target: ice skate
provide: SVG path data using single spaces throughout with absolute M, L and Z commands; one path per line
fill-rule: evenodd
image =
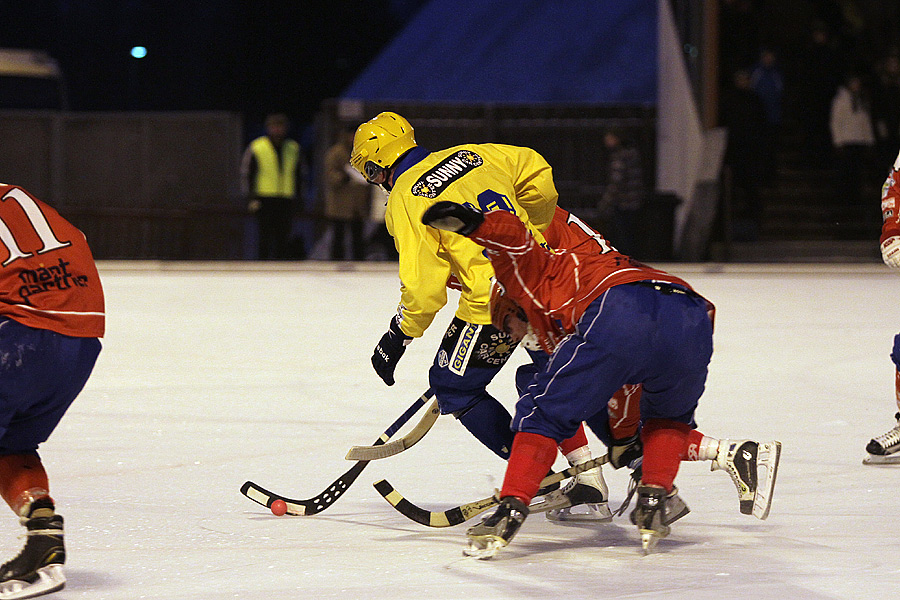
M 666 495 L 665 504 L 665 513 L 662 518 L 662 523 L 668 526 L 690 513 L 690 509 L 678 493 L 678 488 L 673 486 L 673 490 Z M 623 505 L 615 514 L 619 515 L 623 514 L 627 508 L 631 497 L 634 493 L 633 489 L 629 489 L 629 493 L 628 500 Z M 632 510 L 631 523 L 636 524 L 634 512 Z
M 690 509 L 677 492 L 677 488 L 673 488 L 673 491 L 666 496 L 665 505 L 665 512 L 663 516 L 663 524 L 667 526 L 671 524 L 690 513 Z
M 545 506 L 550 507 L 558 502 L 558 506 L 547 509 L 547 519 L 557 521 L 577 521 L 608 522 L 612 520 L 612 515 L 608 506 L 608 487 L 603 477 L 600 467 L 596 467 L 577 475 L 569 481 L 565 487 L 545 497 Z M 532 510 L 546 510 L 533 508 Z
M 622 467 L 627 467 L 631 469 L 636 469 L 642 464 L 643 452 L 643 448 L 639 433 L 629 437 L 618 440 L 614 439 L 609 449 L 610 464 L 614 469 L 618 469 Z
M 668 494 L 664 488 L 655 486 L 639 485 L 637 489 L 637 499 L 635 508 L 630 515 L 632 523 L 637 526 L 641 536 L 642 550 L 645 555 L 650 553 L 655 547 L 658 541 L 668 535 L 670 528 L 666 523 L 666 498 Z
M 670 525 L 676 521 L 690 513 L 690 509 L 678 493 L 678 488 L 674 486 L 672 491 L 667 494 L 663 525 Z M 629 506 L 632 498 L 635 494 L 640 483 L 642 469 L 639 465 L 631 474 L 631 478 L 625 499 L 619 508 L 612 513 L 616 516 L 620 516 L 624 514 Z M 633 516 L 632 523 L 635 523 Z
M 463 551 L 464 555 L 484 560 L 492 558 L 500 549 L 508 545 L 519 529 L 529 513 L 529 507 L 515 497 L 507 497 L 502 499 L 497 509 L 491 514 L 484 518 L 482 522 L 469 528 L 467 532 L 468 540 L 468 547 Z
M 63 588 L 65 584 L 65 577 L 62 566 L 65 561 L 65 552 L 63 540 L 63 520 L 61 516 L 53 514 L 52 503 L 47 499 L 39 499 L 33 503 L 29 517 L 24 521 L 27 531 L 27 539 L 23 550 L 14 558 L 0 567 L 0 600 L 9 600 L 30 598 L 54 592 Z
M 762 443 L 758 445 L 757 461 L 758 485 L 754 498 L 751 513 L 755 517 L 762 520 L 766 519 L 770 511 L 781 451 L 781 443 L 777 441 Z
M 863 464 L 895 464 L 900 463 L 900 413 L 896 413 L 895 417 L 898 421 L 897 425 L 887 432 L 870 440 L 866 447 L 867 457 L 863 459 Z
M 751 440 L 733 440 L 721 439 L 719 443 L 717 458 L 712 462 L 711 470 L 725 470 L 730 476 L 738 491 L 740 511 L 743 514 L 752 514 L 754 502 L 758 484 L 757 464 L 758 444 Z

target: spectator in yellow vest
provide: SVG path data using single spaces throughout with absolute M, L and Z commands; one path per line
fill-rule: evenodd
M 304 163 L 299 144 L 287 136 L 290 124 L 286 114 L 271 114 L 265 119 L 266 135 L 253 139 L 243 154 L 241 168 L 243 190 L 248 200 L 248 211 L 257 218 L 259 234 L 259 260 L 282 260 L 290 258 L 289 246 L 294 208 L 303 179 Z

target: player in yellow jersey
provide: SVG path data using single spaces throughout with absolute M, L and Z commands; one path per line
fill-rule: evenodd
M 440 199 L 470 204 L 483 211 L 501 209 L 516 214 L 539 242 L 546 243 L 541 233 L 554 217 L 558 196 L 549 163 L 533 149 L 499 144 L 467 144 L 430 153 L 415 142 L 413 128 L 404 117 L 386 111 L 358 127 L 349 162 L 373 184 L 381 186 L 388 194 L 385 222 L 398 250 L 401 297 L 398 311 L 374 351 L 371 363 L 386 385 L 394 385 L 394 370 L 407 345 L 429 327 L 438 311 L 447 303 L 447 281 L 458 281 L 461 293 L 455 316 L 445 334 L 429 373 L 429 382 L 436 395 L 442 414 L 452 414 L 483 444 L 503 459 L 508 459 L 513 439 L 510 413 L 485 389 L 517 346 L 509 335 L 491 325 L 490 294 L 493 269 L 480 246 L 463 236 L 452 235 L 426 226 L 420 220 L 425 210 Z M 586 505 L 588 513 L 576 516 L 597 520 L 612 518 L 607 505 L 608 491 L 599 468 L 583 473 L 567 492 L 572 505 Z M 582 426 L 573 438 L 560 443 L 560 450 L 573 465 L 591 459 Z M 558 517 L 567 518 L 574 515 L 566 509 Z

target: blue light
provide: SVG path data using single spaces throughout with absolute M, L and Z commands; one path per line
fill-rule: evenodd
M 143 46 L 134 46 L 130 52 L 131 56 L 138 59 L 143 58 L 147 55 L 147 49 Z

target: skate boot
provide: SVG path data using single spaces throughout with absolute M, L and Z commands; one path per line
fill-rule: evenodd
M 468 546 L 463 552 L 464 555 L 482 559 L 489 559 L 510 542 L 519 529 L 529 513 L 529 508 L 517 498 L 510 496 L 502 499 L 497 509 L 490 515 L 484 518 L 482 522 L 469 528 L 467 532 Z
M 666 516 L 666 499 L 668 495 L 665 489 L 657 486 L 639 485 L 637 489 L 637 497 L 636 506 L 630 516 L 632 523 L 637 526 L 641 535 L 642 551 L 646 555 L 655 547 L 658 541 L 668 535 L 670 528 L 666 523 L 668 520 Z
M 677 492 L 677 488 L 673 488 L 672 492 L 667 495 L 665 501 L 665 513 L 663 516 L 663 524 L 667 526 L 690 513 L 689 508 Z
M 642 464 L 643 448 L 639 433 L 627 438 L 619 439 L 613 439 L 609 449 L 610 465 L 615 469 L 626 467 L 633 469 L 637 468 Z
M 665 512 L 663 524 L 670 525 L 676 521 L 690 513 L 690 509 L 678 493 L 678 488 L 674 485 L 672 491 L 667 494 L 665 502 Z M 642 472 L 642 467 L 640 464 L 631 474 L 628 488 L 625 500 L 612 515 L 619 516 L 624 515 L 640 483 Z M 632 523 L 635 524 L 634 516 L 632 516 Z
M 535 497 L 544 496 L 559 489 L 561 486 L 560 482 L 557 481 L 542 487 L 536 492 Z M 546 476 L 549 476 L 554 474 L 552 467 Z
M 28 517 L 24 519 L 27 539 L 23 550 L 14 558 L 0 567 L 0 599 L 6 600 L 30 598 L 54 592 L 63 588 L 65 584 L 65 577 L 62 566 L 65 561 L 65 552 L 63 540 L 63 520 L 61 516 L 54 514 L 52 501 L 48 498 L 40 498 L 32 503 Z
M 548 507 L 556 501 L 560 504 L 547 510 L 547 519 L 559 521 L 582 521 L 607 522 L 612 520 L 612 515 L 608 506 L 609 491 L 600 467 L 594 467 L 575 476 L 560 490 L 545 498 Z
M 729 474 L 738 491 L 740 511 L 743 514 L 752 514 L 754 501 L 758 484 L 757 464 L 758 444 L 751 440 L 731 440 L 724 439 L 719 440 L 718 455 L 711 465 L 711 471 L 724 470 Z
M 885 464 L 900 463 L 900 413 L 896 413 L 895 417 L 898 421 L 897 425 L 887 432 L 870 440 L 866 447 L 866 451 L 868 455 L 863 461 L 864 464 Z

